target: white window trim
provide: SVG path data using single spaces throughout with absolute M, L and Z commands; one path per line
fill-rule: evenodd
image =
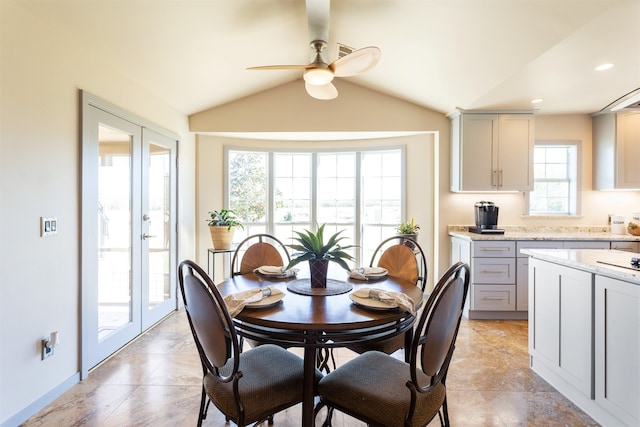
M 575 214 L 543 214 L 539 215 L 530 213 L 530 191 L 524 192 L 524 212 L 523 217 L 536 218 L 536 219 L 545 218 L 574 218 L 582 216 L 582 205 L 581 201 L 582 187 L 582 141 L 578 140 L 536 140 L 534 145 L 540 145 L 553 146 L 551 145 L 566 146 L 571 145 L 576 147 L 576 166 L 575 175 L 576 179 L 575 210 Z

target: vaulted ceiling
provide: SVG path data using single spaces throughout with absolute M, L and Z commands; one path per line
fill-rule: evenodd
M 600 110 L 618 98 L 640 87 L 640 0 L 331 0 L 327 63 L 337 58 L 337 42 L 356 48 L 378 46 L 382 53 L 379 64 L 367 73 L 347 78 L 350 82 L 447 114 L 457 107 L 465 109 L 539 109 L 539 114 L 588 113 Z M 109 64 L 109 72 L 121 73 L 187 115 L 191 114 L 296 80 L 304 92 L 300 70 L 261 71 L 245 70 L 249 66 L 280 64 L 307 64 L 310 60 L 305 0 L 210 0 L 32 1 L 22 1 L 23 6 L 84 43 Z M 612 63 L 614 68 L 598 72 L 593 69 L 601 63 Z M 530 100 L 542 97 L 542 103 L 531 105 Z

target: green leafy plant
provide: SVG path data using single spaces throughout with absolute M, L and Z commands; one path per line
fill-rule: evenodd
M 210 217 L 207 221 L 209 226 L 227 226 L 229 231 L 233 227 L 240 229 L 244 229 L 243 225 L 237 217 L 234 211 L 225 209 L 213 211 L 208 212 Z
M 413 217 L 410 222 L 401 222 L 399 226 L 396 229 L 399 234 L 417 234 L 420 228 L 420 226 L 416 224 L 415 223 Z
M 344 230 L 339 231 L 330 237 L 325 245 L 324 240 L 324 229 L 326 224 L 322 224 L 314 234 L 310 229 L 303 232 L 293 231 L 299 236 L 292 238 L 300 244 L 292 244 L 287 246 L 299 252 L 294 253 L 290 262 L 286 269 L 288 269 L 304 261 L 325 259 L 337 263 L 344 269 L 348 271 L 350 269 L 346 261 L 355 260 L 350 254 L 344 251 L 357 246 L 351 245 L 343 246 L 338 243 L 347 237 L 338 237 Z

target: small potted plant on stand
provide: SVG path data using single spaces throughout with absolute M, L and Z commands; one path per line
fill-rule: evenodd
M 420 226 L 415 223 L 412 217 L 410 222 L 401 222 L 399 226 L 396 229 L 399 235 L 403 235 L 402 236 L 417 242 L 417 237 L 419 229 L 420 231 Z
M 212 211 L 208 212 L 210 217 L 207 221 L 210 229 L 213 246 L 215 250 L 222 250 L 230 248 L 233 240 L 233 236 L 236 228 L 244 229 L 243 225 L 236 216 L 235 211 L 224 209 Z
M 304 232 L 293 231 L 299 236 L 294 238 L 299 244 L 286 245 L 299 252 L 294 253 L 290 262 L 286 269 L 288 269 L 304 261 L 308 261 L 311 275 L 311 288 L 327 288 L 327 271 L 329 262 L 337 262 L 344 270 L 349 271 L 349 267 L 346 261 L 355 259 L 348 253 L 344 250 L 355 247 L 354 245 L 341 246 L 339 242 L 347 237 L 338 237 L 344 230 L 338 232 L 331 236 L 325 245 L 323 236 L 325 224 L 322 224 L 316 233 L 305 229 Z

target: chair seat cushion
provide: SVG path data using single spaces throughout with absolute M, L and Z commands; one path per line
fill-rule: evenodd
M 391 426 L 403 426 L 408 412 L 412 394 L 406 384 L 410 378 L 410 365 L 381 352 L 370 351 L 350 361 L 322 378 L 318 385 L 318 391 L 324 403 L 362 419 L 374 425 Z M 444 384 L 440 383 L 428 393 L 417 393 L 417 408 L 410 426 L 422 426 L 427 424 L 438 412 L 444 401 L 446 392 Z M 425 374 L 420 380 L 428 385 L 428 379 Z
M 243 375 L 238 382 L 239 393 L 245 412 L 245 423 L 247 424 L 265 419 L 270 415 L 300 402 L 302 398 L 303 382 L 303 360 L 298 356 L 280 347 L 270 344 L 265 344 L 244 352 L 240 356 L 239 370 Z M 235 421 L 239 418 L 233 393 L 233 382 L 222 383 L 213 375 L 209 372 L 204 379 L 204 386 L 207 393 L 216 406 L 227 416 Z M 322 375 L 317 369 L 315 373 L 317 384 Z M 231 371 L 231 366 L 226 366 L 221 371 Z

